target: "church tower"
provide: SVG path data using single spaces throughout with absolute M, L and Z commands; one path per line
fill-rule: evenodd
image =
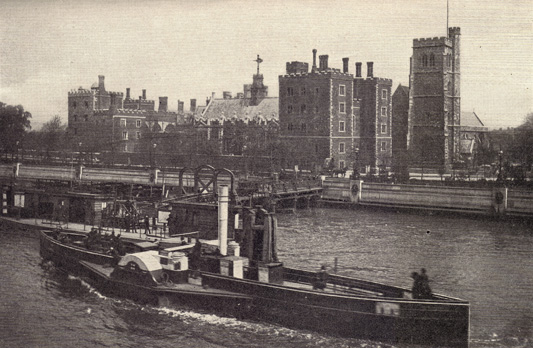
M 460 148 L 460 27 L 448 28 L 448 37 L 414 39 L 410 73 L 408 148 L 411 156 L 411 166 L 418 166 L 450 169 L 452 164 L 458 160 Z

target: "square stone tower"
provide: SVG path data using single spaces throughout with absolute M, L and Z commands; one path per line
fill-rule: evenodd
M 441 37 L 417 39 L 413 39 L 413 55 L 411 59 L 409 106 L 408 120 L 409 124 L 407 144 L 411 159 L 411 166 L 418 166 L 450 169 L 451 165 L 459 159 L 460 147 L 460 28 L 454 27 L 448 29 L 448 37 Z

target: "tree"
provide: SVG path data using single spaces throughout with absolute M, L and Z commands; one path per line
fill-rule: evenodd
M 0 102 L 0 149 L 6 154 L 10 153 L 13 155 L 17 151 L 22 144 L 27 130 L 31 129 L 30 120 L 32 114 L 24 110 L 24 109 L 21 105 L 13 106 Z
M 61 116 L 55 115 L 52 119 L 44 124 L 41 130 L 42 139 L 43 143 L 42 145 L 45 150 L 48 158 L 51 151 L 59 151 L 65 148 L 65 133 L 66 125 L 62 123 Z

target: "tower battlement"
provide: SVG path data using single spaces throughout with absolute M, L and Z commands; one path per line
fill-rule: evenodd
M 451 45 L 451 44 L 450 40 L 446 37 L 436 37 L 432 38 L 426 38 L 414 39 L 413 42 L 413 48 L 425 47 L 438 46 L 447 45 Z
M 95 93 L 91 90 L 89 90 L 80 88 L 76 90 L 70 90 L 68 93 L 69 96 L 93 96 L 94 94 Z

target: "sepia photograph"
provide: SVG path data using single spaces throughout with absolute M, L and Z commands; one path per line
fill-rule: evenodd
M 151 0 L 2 0 L 0 10 L 0 346 L 13 348 L 174 347 L 207 348 L 533 348 L 533 2 L 525 0 L 329 0 Z

